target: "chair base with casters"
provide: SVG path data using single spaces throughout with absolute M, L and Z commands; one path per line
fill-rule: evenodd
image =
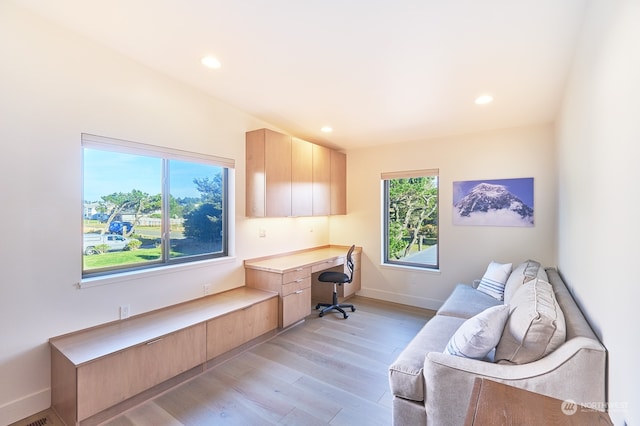
M 346 264 L 349 274 L 341 273 L 343 272 L 328 271 L 321 273 L 318 278 L 319 282 L 333 283 L 333 292 L 332 303 L 318 303 L 315 308 L 316 310 L 321 308 L 323 308 L 319 314 L 321 318 L 326 312 L 335 310 L 343 314 L 345 320 L 349 317 L 343 308 L 350 308 L 353 313 L 357 309 L 351 304 L 339 304 L 337 296 L 337 285 L 341 285 L 351 283 L 353 279 L 353 275 L 354 263 L 352 258 L 352 254 L 356 246 L 352 244 L 346 256 Z
M 355 306 L 351 304 L 340 304 L 338 303 L 336 283 L 334 283 L 332 303 L 318 303 L 315 308 L 317 310 L 323 307 L 319 314 L 320 317 L 323 317 L 324 314 L 329 311 L 335 310 L 343 314 L 344 319 L 348 319 L 348 315 L 344 309 L 346 308 L 350 308 L 352 313 L 356 310 Z

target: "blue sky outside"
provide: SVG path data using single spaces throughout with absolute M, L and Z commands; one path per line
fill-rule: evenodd
M 506 187 L 508 191 L 512 193 L 528 206 L 532 208 L 534 207 L 533 178 L 515 178 L 511 179 L 485 180 L 464 181 L 453 182 L 453 204 L 455 205 L 476 186 L 481 183 L 485 183 L 495 185 L 502 185 Z
M 151 195 L 161 194 L 162 176 L 162 162 L 160 158 L 149 157 L 84 148 L 84 200 L 89 202 L 100 201 L 102 196 L 118 192 L 126 193 L 136 189 Z M 212 177 L 220 171 L 220 167 L 186 161 L 170 160 L 170 186 L 172 195 L 177 198 L 190 197 L 200 197 L 200 193 L 193 182 L 194 178 Z

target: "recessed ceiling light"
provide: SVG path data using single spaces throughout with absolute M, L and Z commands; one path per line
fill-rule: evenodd
M 212 69 L 217 69 L 221 68 L 221 64 L 219 60 L 212 56 L 205 56 L 201 59 L 201 63 L 205 66 Z
M 321 129 L 322 132 L 327 133 L 331 133 L 333 131 L 332 127 L 328 126 L 323 126 Z
M 475 99 L 475 103 L 479 105 L 486 104 L 487 104 L 493 101 L 493 97 L 489 95 L 482 95 Z

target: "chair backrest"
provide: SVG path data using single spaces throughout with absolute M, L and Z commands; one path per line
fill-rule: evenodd
M 346 257 L 346 261 L 347 267 L 349 271 L 349 278 L 348 282 L 351 283 L 353 278 L 354 264 L 352 256 L 352 254 L 355 248 L 355 245 L 352 245 L 348 251 Z

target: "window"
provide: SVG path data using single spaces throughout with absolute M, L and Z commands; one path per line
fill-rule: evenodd
M 434 269 L 438 269 L 438 169 L 391 173 L 383 173 L 381 177 L 384 191 L 384 219 L 383 223 L 384 247 L 384 263 L 389 264 Z
M 228 252 L 228 212 L 229 174 L 234 166 L 234 161 L 218 157 L 82 134 L 83 160 L 83 278 L 226 256 Z

